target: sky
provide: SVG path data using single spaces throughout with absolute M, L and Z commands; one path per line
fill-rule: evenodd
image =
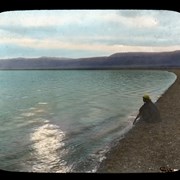
M 23 57 L 40 57 L 44 56 L 55 57 L 78 58 L 87 57 L 108 56 L 114 53 L 123 52 L 156 52 L 180 50 L 180 14 L 174 11 L 158 10 L 25 10 L 21 11 L 9 11 L 0 13 L 0 59 Z

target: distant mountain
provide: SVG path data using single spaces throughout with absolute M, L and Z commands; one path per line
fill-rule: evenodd
M 30 58 L 21 58 L 5 59 L 1 59 L 0 62 L 0 69 L 55 69 L 109 69 L 132 68 L 174 68 L 179 67 L 180 69 L 180 51 L 175 51 L 171 52 L 167 52 L 149 53 L 146 52 L 116 53 L 109 56 L 100 57 L 82 58 L 75 59 L 67 58 L 50 57 Z

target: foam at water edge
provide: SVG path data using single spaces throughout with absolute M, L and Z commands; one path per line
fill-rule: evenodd
M 99 159 L 99 161 L 98 165 L 91 170 L 92 171 L 86 171 L 89 172 L 97 172 L 98 169 L 101 163 L 105 158 L 106 160 L 106 156 L 109 151 L 118 144 L 120 140 L 124 138 L 126 133 L 128 133 L 133 127 L 133 121 L 137 114 L 137 112 L 133 112 L 132 114 L 126 117 L 127 121 L 127 125 L 125 126 L 123 130 L 122 129 L 118 137 L 119 138 L 114 139 L 112 143 L 108 146 L 107 146 L 102 150 L 100 151 L 98 159 Z

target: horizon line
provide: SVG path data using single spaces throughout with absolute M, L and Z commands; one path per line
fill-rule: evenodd
M 31 59 L 46 58 L 57 58 L 68 59 L 66 60 L 71 59 L 71 60 L 80 59 L 93 58 L 108 57 L 109 57 L 116 54 L 121 54 L 136 53 L 142 53 L 140 54 L 145 53 L 153 54 L 164 53 L 171 53 L 175 52 L 180 51 L 180 49 L 176 49 L 178 50 L 164 51 L 153 51 L 155 52 L 149 51 L 131 51 L 117 52 L 109 55 L 95 56 L 78 57 L 76 58 L 67 57 L 57 56 L 45 56 L 41 55 L 43 56 L 25 57 L 26 56 L 22 57 L 24 56 L 15 57 L 1 58 L 0 59 L 0 60 L 4 60 L 17 59 Z

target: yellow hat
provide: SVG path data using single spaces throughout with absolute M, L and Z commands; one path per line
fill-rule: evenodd
M 150 99 L 149 95 L 144 95 L 143 98 L 149 100 L 150 100 Z

